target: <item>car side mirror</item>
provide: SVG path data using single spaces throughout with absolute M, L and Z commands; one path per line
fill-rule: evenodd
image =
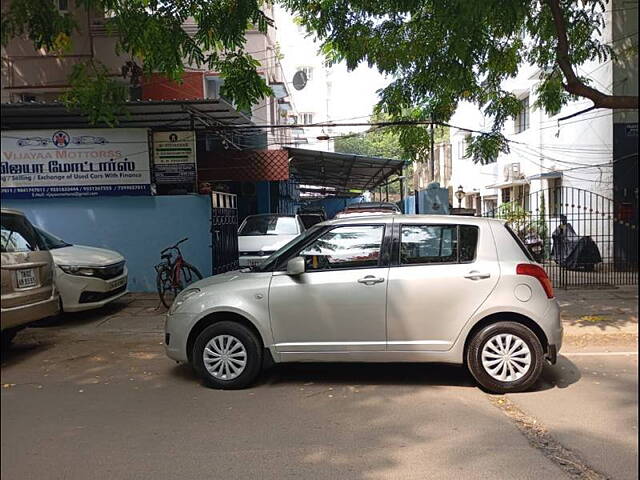
M 300 256 L 288 260 L 287 265 L 287 275 L 293 276 L 302 275 L 305 271 L 305 259 Z

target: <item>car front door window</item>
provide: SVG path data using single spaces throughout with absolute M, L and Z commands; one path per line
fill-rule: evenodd
M 306 271 L 314 271 L 355 268 L 377 267 L 380 259 L 380 253 L 384 229 L 383 225 L 373 225 L 371 226 L 350 226 L 338 227 L 327 232 L 302 250 L 299 255 L 305 258 Z

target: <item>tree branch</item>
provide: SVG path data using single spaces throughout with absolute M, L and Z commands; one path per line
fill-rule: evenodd
M 609 95 L 602 92 L 587 85 L 578 78 L 573 68 L 569 53 L 569 45 L 565 22 L 560 5 L 560 0 L 546 0 L 551 10 L 557 35 L 556 60 L 567 82 L 563 86 L 566 91 L 572 94 L 592 100 L 595 108 L 605 108 L 616 109 L 625 108 L 638 109 L 638 96 Z

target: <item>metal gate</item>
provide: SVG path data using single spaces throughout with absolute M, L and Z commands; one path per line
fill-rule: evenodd
M 529 248 L 539 262 L 544 265 L 556 288 L 584 288 L 638 284 L 638 212 L 615 207 L 613 200 L 595 193 L 572 187 L 559 187 L 535 192 L 500 206 L 484 215 L 504 219 Z
M 212 268 L 212 275 L 234 270 L 239 269 L 238 256 L 238 222 L 237 199 L 237 195 L 220 192 L 211 192 L 211 199 Z

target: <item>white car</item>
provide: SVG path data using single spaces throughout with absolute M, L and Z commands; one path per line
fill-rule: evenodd
M 55 265 L 55 284 L 60 294 L 62 310 L 66 312 L 76 312 L 98 308 L 126 294 L 128 274 L 124 257 L 117 252 L 105 249 L 70 244 L 50 233 L 36 227 L 36 229 L 51 252 Z
M 330 221 L 315 225 L 257 267 L 216 275 L 190 285 L 176 297 L 165 323 L 166 354 L 173 360 L 190 363 L 208 386 L 219 388 L 241 388 L 253 384 L 264 364 L 287 362 L 432 362 L 465 365 L 483 388 L 494 393 L 509 393 L 530 389 L 539 379 L 545 362 L 555 363 L 562 344 L 563 328 L 551 281 L 514 232 L 500 220 L 474 217 L 425 215 L 382 215 Z
M 238 235 L 239 265 L 243 267 L 256 266 L 260 264 L 276 251 L 302 233 L 305 229 L 303 222 L 297 215 L 267 214 L 247 216 L 239 228 Z

